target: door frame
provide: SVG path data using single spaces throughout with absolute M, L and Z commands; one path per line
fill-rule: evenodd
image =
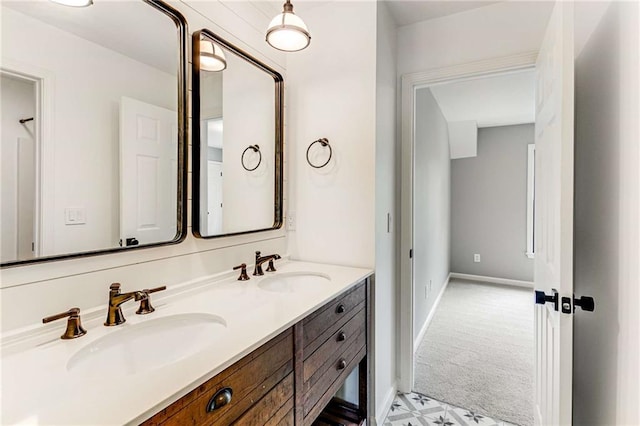
M 402 75 L 401 104 L 401 198 L 400 261 L 400 306 L 399 313 L 400 343 L 398 347 L 398 390 L 402 392 L 412 392 L 414 381 L 414 329 L 413 325 L 414 309 L 413 293 L 414 289 L 413 264 L 410 253 L 413 248 L 414 217 L 413 213 L 414 195 L 414 185 L 415 119 L 415 95 L 417 90 L 434 84 L 507 72 L 535 68 L 538 50 L 513 55 L 466 63 L 447 67 L 435 68 L 420 72 Z
M 55 150 L 53 133 L 54 90 L 55 76 L 49 71 L 30 64 L 9 60 L 5 60 L 0 68 L 0 74 L 11 76 L 32 82 L 35 86 L 35 104 L 36 110 L 34 118 L 35 173 L 34 236 L 34 258 L 47 255 L 53 252 L 54 214 L 54 197 L 55 193 L 54 176 L 54 162 Z

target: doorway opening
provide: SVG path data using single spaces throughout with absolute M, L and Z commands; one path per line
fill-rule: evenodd
M 440 401 L 460 407 L 485 418 L 525 425 L 533 424 L 533 314 L 532 293 L 534 265 L 527 244 L 527 168 L 529 147 L 535 140 L 535 71 L 530 68 L 420 86 L 415 91 L 413 227 L 413 257 L 414 391 Z
M 14 200 L 10 203 L 3 203 L 1 212 L 2 244 L 0 251 L 1 262 L 32 259 L 38 255 L 39 248 L 37 223 L 39 218 L 37 206 L 38 200 L 38 158 L 40 147 L 38 111 L 39 107 L 38 99 L 39 87 L 38 81 L 23 75 L 3 69 L 0 73 L 0 89 L 2 93 L 1 154 L 2 183 L 1 188 L 3 200 Z

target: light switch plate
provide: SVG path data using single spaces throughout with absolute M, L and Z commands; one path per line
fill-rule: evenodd
M 474 261 L 475 263 L 479 263 L 481 262 L 481 258 L 480 254 L 474 254 Z
M 296 227 L 295 213 L 289 213 L 286 217 L 286 227 L 287 231 L 295 231 Z
M 84 207 L 75 207 L 71 208 L 65 208 L 65 225 L 80 225 L 86 223 L 86 212 Z

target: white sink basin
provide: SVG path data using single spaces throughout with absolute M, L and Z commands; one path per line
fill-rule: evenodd
M 67 370 L 73 374 L 110 377 L 135 374 L 153 370 L 186 358 L 216 343 L 216 336 L 226 329 L 226 323 L 223 318 L 214 315 L 193 313 L 163 317 L 136 324 L 124 323 L 120 329 L 101 338 L 82 348 L 71 357 L 67 364 Z
M 321 273 L 313 272 L 284 272 L 266 277 L 257 284 L 259 288 L 266 291 L 282 293 L 291 293 L 299 291 L 305 291 L 312 290 L 320 286 L 325 285 L 330 281 L 330 276 Z

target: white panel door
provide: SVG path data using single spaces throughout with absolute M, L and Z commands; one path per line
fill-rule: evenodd
M 212 161 L 208 161 L 208 183 L 207 187 L 208 193 L 208 217 L 208 224 L 207 235 L 216 235 L 222 233 L 223 223 L 223 173 L 222 175 L 223 166 L 221 162 Z
M 18 143 L 18 158 L 17 201 L 18 256 L 17 260 L 26 260 L 34 258 L 35 254 L 36 241 L 35 236 L 35 210 L 36 194 L 35 143 L 33 139 L 29 138 L 19 138 Z
M 177 226 L 177 113 L 173 111 L 126 97 L 122 97 L 120 107 L 120 230 L 121 244 L 125 247 L 127 239 L 135 238 L 139 244 L 145 244 L 170 240 L 175 237 Z
M 573 187 L 574 101 L 573 8 L 571 3 L 559 1 L 555 4 L 537 60 L 538 83 L 536 98 L 535 212 L 535 286 L 549 297 L 558 292 L 558 310 L 551 301 L 535 307 L 535 346 L 536 350 L 535 393 L 535 422 L 539 425 L 570 425 L 572 421 L 572 397 L 573 317 L 572 313 L 573 291 Z M 563 309 L 569 313 L 563 313 L 562 297 L 570 304 Z

